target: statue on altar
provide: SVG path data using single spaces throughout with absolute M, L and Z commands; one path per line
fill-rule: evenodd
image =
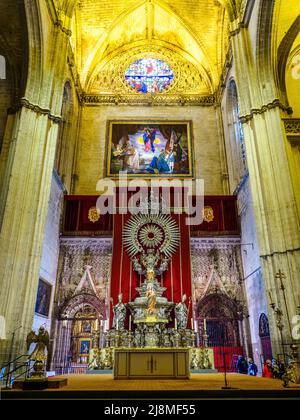
M 185 329 L 187 328 L 188 314 L 188 309 L 185 303 L 186 299 L 186 294 L 184 294 L 182 298 L 182 301 L 178 303 L 175 307 L 175 315 L 177 322 L 178 329 Z
M 146 254 L 142 254 L 141 258 L 141 262 L 144 267 L 145 267 L 146 271 L 146 278 L 148 282 L 153 282 L 155 279 L 155 269 L 158 264 L 160 260 L 159 252 L 154 253 L 154 250 L 150 249 Z
M 125 327 L 124 326 L 126 315 L 126 307 L 124 303 L 122 301 L 122 294 L 119 294 L 118 298 L 118 302 L 113 308 L 114 317 L 113 320 L 113 328 L 115 328 L 117 330 L 124 330 Z
M 147 300 L 147 314 L 150 315 L 155 315 L 157 312 L 156 306 L 157 302 L 157 297 L 154 289 L 152 284 L 149 283 L 146 294 Z

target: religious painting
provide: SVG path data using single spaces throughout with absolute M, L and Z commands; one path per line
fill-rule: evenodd
M 108 126 L 107 150 L 106 177 L 117 178 L 121 172 L 125 172 L 131 178 L 137 177 L 150 178 L 154 177 L 165 178 L 192 178 L 194 174 L 193 154 L 191 133 L 192 131 L 191 122 L 183 121 L 170 121 L 166 122 L 156 121 L 109 121 Z
M 80 355 L 88 355 L 90 351 L 91 345 L 91 341 L 89 340 L 81 340 L 80 343 Z
M 35 309 L 35 313 L 43 316 L 48 317 L 49 315 L 52 291 L 52 286 L 48 283 L 43 280 L 44 279 L 39 279 L 39 283 L 38 288 L 37 297 Z

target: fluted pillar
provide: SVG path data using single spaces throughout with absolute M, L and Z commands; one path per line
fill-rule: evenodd
M 264 80 L 265 70 L 257 58 L 247 28 L 240 27 L 232 32 L 232 40 L 234 60 L 236 68 L 236 78 L 241 108 L 241 120 L 243 124 L 250 180 L 261 262 L 265 284 L 265 289 L 270 292 L 274 301 L 283 311 L 285 320 L 284 331 L 284 337 L 287 342 L 291 341 L 283 298 L 283 293 L 280 289 L 280 284 L 275 274 L 280 270 L 285 273 L 286 277 L 284 281 L 288 309 L 291 319 L 296 313 L 297 297 L 300 293 L 299 275 L 300 271 L 300 226 L 295 197 L 296 193 L 293 186 L 287 152 L 287 141 L 282 119 L 288 109 L 278 100 L 274 80 L 269 76 Z M 276 326 L 274 314 L 270 308 L 269 313 L 273 351 L 274 355 L 281 352 L 280 334 Z
M 26 352 L 26 337 L 32 327 L 38 286 L 41 256 L 54 162 L 59 124 L 61 120 L 60 114 L 67 63 L 67 48 L 70 34 L 60 22 L 54 22 L 47 43 L 44 47 L 45 51 L 44 73 L 41 75 L 41 68 L 32 64 L 30 68 L 26 93 L 27 97 L 21 99 L 17 106 L 13 136 L 8 154 L 9 158 L 6 162 L 4 175 L 3 196 L 5 200 L 2 210 L 2 223 L 0 241 L 0 315 L 5 318 L 7 336 L 7 340 L 0 342 L 0 361 L 6 360 L 10 356 L 14 357 Z M 16 332 L 12 344 L 12 331 L 21 326 Z M 28 3 L 28 8 L 33 4 Z

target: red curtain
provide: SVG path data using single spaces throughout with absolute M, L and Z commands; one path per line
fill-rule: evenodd
M 175 303 L 179 303 L 184 293 L 188 297 L 186 302 L 189 307 L 189 327 L 191 323 L 192 313 L 192 306 L 191 297 L 192 293 L 191 276 L 190 247 L 190 232 L 189 227 L 185 223 L 186 215 L 172 215 L 179 227 L 181 235 L 180 245 L 173 257 L 167 273 L 164 273 L 163 278 L 158 278 L 167 289 L 164 296 Z M 113 304 L 116 304 L 119 294 L 123 293 L 123 304 L 135 299 L 138 295 L 135 289 L 144 279 L 139 276 L 132 268 L 131 260 L 123 246 L 122 235 L 124 226 L 130 217 L 130 215 L 122 215 L 118 214 L 114 216 L 113 243 L 112 270 L 111 285 L 111 297 L 113 300 Z M 113 318 L 112 313 L 112 304 L 110 309 L 111 313 L 111 323 Z
M 237 358 L 238 356 L 244 354 L 243 349 L 243 347 L 225 347 L 221 346 L 223 347 L 215 347 L 213 348 L 214 352 L 214 357 L 215 369 L 216 369 L 221 372 L 224 372 L 224 360 L 225 358 L 226 370 L 229 372 L 236 372 L 236 367 L 235 369 Z

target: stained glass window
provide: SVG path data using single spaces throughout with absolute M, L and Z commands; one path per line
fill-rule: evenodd
M 125 74 L 125 77 L 128 83 L 136 92 L 143 93 L 158 93 L 162 92 L 168 88 L 172 82 L 174 78 L 174 73 L 166 62 L 158 59 L 148 58 L 138 60 L 131 64 Z

